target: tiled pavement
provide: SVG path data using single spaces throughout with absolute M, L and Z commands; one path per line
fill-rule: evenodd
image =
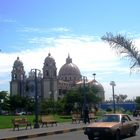
M 83 128 L 87 125 L 82 123 L 77 124 L 73 124 L 69 122 L 70 123 L 58 123 L 58 125 L 57 126 L 53 125 L 55 126 L 51 126 L 45 127 L 45 125 L 42 129 L 42 127 L 34 129 L 35 128 L 31 129 L 29 127 L 26 131 L 25 127 L 20 127 L 19 132 L 18 130 L 14 131 L 13 131 L 12 127 L 11 129 L 0 129 L 0 140 L 19 140 L 31 138 L 36 137 L 45 136 L 49 135 L 58 134 L 70 132 L 74 131 L 83 130 Z
M 58 134 L 70 132 L 75 131 L 83 130 L 85 126 L 89 125 L 87 124 L 81 123 L 75 124 L 75 123 L 73 124 L 69 122 L 70 123 L 58 123 L 58 125 L 57 126 L 53 125 L 55 126 L 51 126 L 45 127 L 45 125 L 42 129 L 42 127 L 35 129 L 34 128 L 32 129 L 28 128 L 26 131 L 25 127 L 20 127 L 19 132 L 18 130 L 14 131 L 13 131 L 12 127 L 11 129 L 0 129 L 0 140 L 19 140 L 31 138 L 43 136 Z M 140 116 L 139 118 L 135 118 L 139 123 L 140 121 Z

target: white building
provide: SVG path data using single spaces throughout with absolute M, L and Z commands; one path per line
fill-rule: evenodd
M 72 62 L 72 58 L 70 58 L 69 54 L 66 59 L 66 63 L 61 67 L 57 76 L 57 69 L 55 59 L 51 56 L 50 52 L 46 58 L 45 58 L 43 67 L 42 72 L 42 74 L 40 70 L 36 69 L 32 69 L 30 70 L 28 78 L 25 74 L 23 62 L 17 56 L 17 60 L 15 60 L 11 74 L 10 89 L 11 96 L 12 95 L 28 96 L 34 98 L 36 90 L 38 95 L 38 96 L 44 99 L 54 98 L 52 99 L 56 100 L 59 98 L 63 98 L 63 97 L 67 92 L 69 90 L 78 88 L 79 86 L 83 86 L 83 81 L 81 73 L 78 67 Z M 102 98 L 102 101 L 104 101 L 104 90 L 103 86 L 99 83 L 95 79 L 91 81 L 85 81 L 89 84 L 88 85 L 93 87 L 98 93 L 98 96 Z

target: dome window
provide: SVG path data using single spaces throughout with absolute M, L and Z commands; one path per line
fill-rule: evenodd
M 47 69 L 46 71 L 46 75 L 49 76 L 49 73 Z
M 15 73 L 13 76 L 14 81 L 15 79 L 16 81 L 17 76 Z

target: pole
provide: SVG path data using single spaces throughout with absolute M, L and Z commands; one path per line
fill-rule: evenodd
M 34 128 L 39 128 L 38 117 L 38 93 L 37 80 L 37 70 L 39 69 L 31 69 L 35 71 L 35 121 Z
M 84 89 L 84 110 L 86 106 L 86 98 L 85 85 L 85 75 L 83 78 L 84 82 L 83 89 L 84 87 L 83 91 Z
M 112 85 L 113 98 L 113 112 L 116 113 L 116 111 L 115 100 L 114 89 L 114 85 Z
M 84 79 L 83 84 L 84 95 L 84 99 L 83 110 L 84 120 L 83 120 L 86 125 L 86 122 L 89 122 L 88 111 L 87 104 L 86 95 L 85 82 L 85 78 L 87 77 L 83 76 L 83 81 Z
M 113 112 L 116 113 L 115 98 L 114 90 L 114 86 L 116 86 L 116 85 L 114 81 L 111 81 L 110 84 L 112 87 L 112 92 L 113 96 L 112 94 L 113 98 Z

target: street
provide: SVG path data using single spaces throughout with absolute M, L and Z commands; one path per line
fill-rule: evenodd
M 32 138 L 28 140 L 47 140 L 45 139 L 50 140 L 88 140 L 88 137 L 85 135 L 84 135 L 83 131 L 77 131 L 73 132 L 65 133 L 61 134 L 53 135 L 42 137 Z M 133 137 L 122 138 L 124 139 L 122 140 L 140 140 L 140 128 L 137 132 L 137 135 Z

